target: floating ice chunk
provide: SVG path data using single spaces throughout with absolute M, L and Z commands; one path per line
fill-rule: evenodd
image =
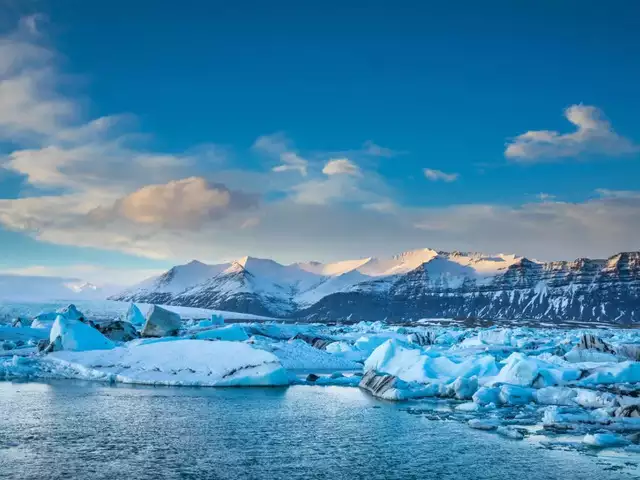
M 483 387 L 475 392 L 472 398 L 474 402 L 480 405 L 487 405 L 492 404 L 497 405 L 499 402 L 500 387 Z
M 357 339 L 354 344 L 356 348 L 360 350 L 366 352 L 367 356 L 371 354 L 374 350 L 384 343 L 389 340 L 390 336 L 382 336 L 372 335 L 374 336 L 366 335 L 368 336 L 363 336 Z
M 333 342 L 326 346 L 325 350 L 330 353 L 338 354 L 356 352 L 357 350 L 356 348 L 347 342 L 341 341 Z
M 212 314 L 210 319 L 206 320 L 202 320 L 198 322 L 198 327 L 201 328 L 205 328 L 215 326 L 224 325 L 224 319 L 221 315 L 217 314 Z
M 49 338 L 51 343 L 59 345 L 63 350 L 72 351 L 104 350 L 114 348 L 114 343 L 96 329 L 80 321 L 68 319 L 62 315 L 58 315 L 51 329 Z
M 542 419 L 543 426 L 552 426 L 570 423 L 577 423 L 582 422 L 589 423 L 594 420 L 588 412 L 575 409 L 570 409 L 566 407 L 551 406 L 545 408 Z
M 97 324 L 96 323 L 95 328 L 111 340 L 119 342 L 126 342 L 138 338 L 139 335 L 135 327 L 131 323 L 121 320 L 115 320 L 110 322 Z
M 359 387 L 370 393 L 374 396 L 385 399 L 394 400 L 398 400 L 400 395 L 398 389 L 399 380 L 396 376 L 387 374 L 379 373 L 374 370 L 368 370 L 359 382 Z
M 503 423 L 499 420 L 494 418 L 486 418 L 484 419 L 472 419 L 468 421 L 468 425 L 472 428 L 482 430 L 494 430 L 498 428 Z
M 255 343 L 255 347 L 261 349 L 271 352 L 278 357 L 285 368 L 294 370 L 319 371 L 358 370 L 362 370 L 362 365 L 354 362 L 347 358 L 320 350 L 309 345 L 301 340 L 296 340 L 289 342 L 276 342 L 260 341 Z
M 345 358 L 355 362 L 363 361 L 366 357 L 366 353 L 359 350 L 352 345 L 347 342 L 343 341 L 337 341 L 333 342 L 326 346 L 325 351 Z
M 568 387 L 562 387 L 552 386 L 541 388 L 534 392 L 534 398 L 537 403 L 544 405 L 573 406 L 576 405 L 577 392 L 573 389 Z
M 429 331 L 425 332 L 414 332 L 407 335 L 407 342 L 410 344 L 414 344 L 420 346 L 426 346 L 431 345 L 435 343 L 435 336 L 432 332 Z
M 406 382 L 433 383 L 450 383 L 459 377 L 469 378 L 473 376 L 481 377 L 494 374 L 498 371 L 494 358 L 488 355 L 468 358 L 461 360 L 453 356 L 449 357 L 434 351 L 430 351 L 417 348 L 411 348 L 395 340 L 388 340 L 374 351 L 365 362 L 365 370 L 374 370 L 395 375 Z
M 176 336 L 181 326 L 181 317 L 176 313 L 165 309 L 153 304 L 147 314 L 146 320 L 143 328 L 140 334 L 144 337 L 153 337 Z
M 640 418 L 640 405 L 636 404 L 631 405 L 627 405 L 617 408 L 614 414 L 615 417 L 624 418 Z
M 131 303 L 126 313 L 125 317 L 126 321 L 130 323 L 135 326 L 142 326 L 145 322 L 145 318 L 139 308 L 133 303 Z
M 54 352 L 46 358 L 58 363 L 68 376 L 98 380 L 140 384 L 187 386 L 262 386 L 287 385 L 289 381 L 287 373 L 275 356 L 262 350 L 257 350 L 246 344 L 235 342 L 211 342 L 199 340 L 177 340 L 129 347 L 121 347 L 110 350 L 82 352 Z
M 466 402 L 468 403 L 463 403 L 456 406 L 455 409 L 456 411 L 467 412 L 473 412 L 478 411 L 480 407 L 477 403 L 471 402 Z
M 619 356 L 627 358 L 634 361 L 640 361 L 640 344 L 621 344 L 616 346 L 616 352 Z
M 340 376 L 342 377 L 325 376 L 319 377 L 314 383 L 315 385 L 326 386 L 342 386 L 357 387 L 361 381 L 361 377 L 353 375 L 351 376 Z
M 513 353 L 507 358 L 506 363 L 494 380 L 494 383 L 505 383 L 524 386 L 531 386 L 538 377 L 540 368 L 540 363 L 536 360 L 530 359 L 525 355 L 521 353 Z
M 195 334 L 193 338 L 204 340 L 220 340 L 241 342 L 249 339 L 249 337 L 244 329 L 239 325 L 235 324 L 231 324 L 221 328 L 219 328 L 208 330 Z
M 490 329 L 486 330 L 481 330 L 478 334 L 478 339 L 481 343 L 491 345 L 506 345 L 508 346 L 512 344 L 512 334 L 511 330 L 507 329 Z
M 593 350 L 605 353 L 615 354 L 614 348 L 609 344 L 597 336 L 588 333 L 584 333 L 580 338 L 579 342 L 576 347 L 577 349 L 588 350 Z
M 584 436 L 583 443 L 587 445 L 600 448 L 614 447 L 621 446 L 627 446 L 630 442 L 626 439 L 620 435 L 611 433 L 597 433 L 595 434 L 588 434 Z
M 70 304 L 63 308 L 56 310 L 56 313 L 63 315 L 66 319 L 73 320 L 84 321 L 84 316 L 77 308 L 74 304 Z
M 524 438 L 524 432 L 520 429 L 515 428 L 510 426 L 500 426 L 496 428 L 496 433 L 507 438 L 516 440 L 520 440 Z
M 474 376 L 469 378 L 462 377 L 458 377 L 451 385 L 453 391 L 453 395 L 458 399 L 462 400 L 467 399 L 471 399 L 474 394 L 478 389 L 478 378 Z
M 588 350 L 575 348 L 563 355 L 565 360 L 572 363 L 591 362 L 617 362 L 618 358 L 616 355 L 595 350 Z
M 612 393 L 594 390 L 580 389 L 575 389 L 576 393 L 575 403 L 585 408 L 611 408 L 618 405 L 618 397 Z
M 503 385 L 500 387 L 499 400 L 501 404 L 510 405 L 522 405 L 527 404 L 533 401 L 533 396 L 534 390 L 531 388 L 526 388 L 514 385 Z
M 44 312 L 35 316 L 31 324 L 31 328 L 38 329 L 50 329 L 55 321 L 59 313 L 53 312 Z
M 485 345 L 480 339 L 478 335 L 472 337 L 466 338 L 458 345 L 463 348 L 470 347 L 476 347 Z
M 625 361 L 618 364 L 608 365 L 595 368 L 593 373 L 580 381 L 580 385 L 614 384 L 615 383 L 636 383 L 640 382 L 640 362 Z
M 534 386 L 537 388 L 556 385 L 576 380 L 580 377 L 580 369 L 576 368 L 563 368 L 534 357 L 529 357 L 521 352 L 515 352 L 506 359 L 505 365 L 500 371 L 498 375 L 493 379 L 492 384 L 503 383 L 524 386 Z

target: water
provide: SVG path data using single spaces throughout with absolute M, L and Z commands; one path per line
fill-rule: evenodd
M 600 458 L 575 452 L 542 449 L 526 442 L 512 441 L 453 422 L 430 421 L 406 412 L 406 406 L 376 401 L 354 388 L 301 386 L 284 389 L 217 389 L 128 387 L 66 381 L 51 383 L 0 383 L 0 478 L 17 479 L 89 478 L 94 479 L 238 479 L 323 478 L 356 480 L 377 478 L 398 479 L 591 479 L 606 480 L 632 477 L 623 471 L 615 470 Z

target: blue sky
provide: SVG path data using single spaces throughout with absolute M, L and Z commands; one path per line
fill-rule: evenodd
M 633 2 L 517 2 L 460 2 L 453 7 L 442 2 L 183 2 L 60 2 L 4 2 L 1 19 L 0 138 L 0 242 L 7 255 L 0 255 L 0 271 L 99 276 L 121 282 L 193 257 L 215 262 L 249 254 L 287 261 L 386 255 L 417 247 L 512 252 L 544 259 L 571 259 L 580 256 L 607 256 L 621 250 L 637 249 L 640 230 L 640 133 L 636 114 L 640 109 L 640 6 Z

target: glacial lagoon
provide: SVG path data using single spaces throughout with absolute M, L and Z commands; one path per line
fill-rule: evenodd
M 535 435 L 519 442 L 440 417 L 434 403 L 421 401 L 395 403 L 378 400 L 356 388 L 306 385 L 268 388 L 183 388 L 118 385 L 69 380 L 44 382 L 0 382 L 0 479 L 126 478 L 145 479 L 250 479 L 254 478 L 411 479 L 598 479 L 637 478 L 639 457 L 631 454 L 618 455 L 604 450 L 579 450 L 535 442 Z

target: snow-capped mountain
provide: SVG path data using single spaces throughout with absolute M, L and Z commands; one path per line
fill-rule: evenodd
M 326 264 L 315 262 L 282 265 L 272 260 L 247 257 L 226 264 L 208 265 L 196 261 L 173 268 L 164 274 L 148 280 L 113 297 L 117 300 L 160 303 L 227 310 L 270 316 L 318 320 L 327 320 L 343 318 L 405 320 L 427 317 L 495 318 L 632 322 L 640 322 L 640 252 L 621 253 L 604 260 L 579 259 L 571 262 L 540 262 L 514 255 L 453 252 L 420 249 L 389 258 L 366 258 Z
M 3 274 L 0 277 L 0 300 L 23 301 L 77 300 L 101 300 L 117 291 L 118 287 L 106 285 L 100 286 L 74 278 L 46 276 Z

